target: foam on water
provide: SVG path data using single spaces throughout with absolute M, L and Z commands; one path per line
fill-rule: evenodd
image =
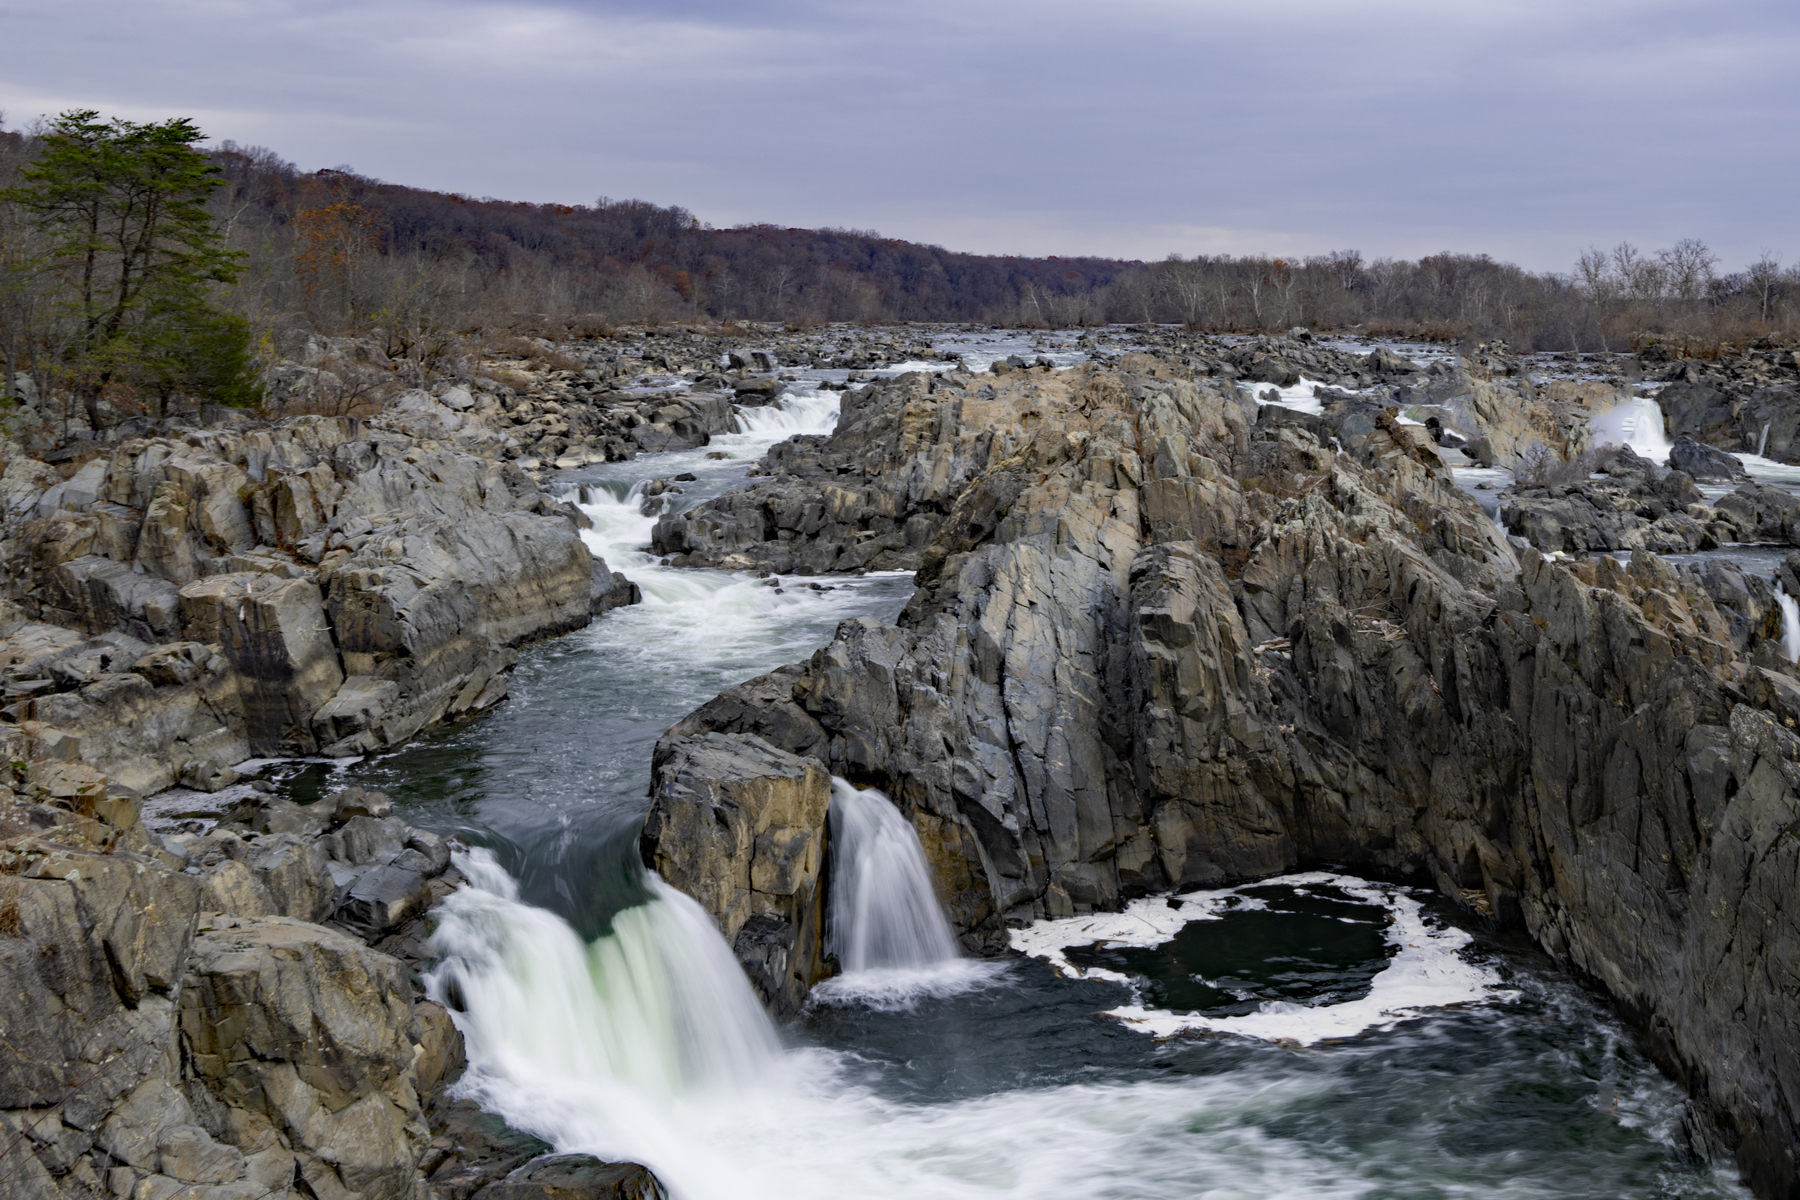
M 1297 384 L 1287 387 L 1279 387 L 1273 384 L 1239 381 L 1239 386 L 1249 390 L 1259 405 L 1271 404 L 1301 412 L 1317 415 L 1323 412 L 1323 403 L 1314 393 L 1315 388 L 1323 385 L 1316 381 L 1302 377 Z M 1271 391 L 1276 395 L 1275 399 L 1266 398 Z
M 1800 465 L 1784 463 L 1751 453 L 1734 453 L 1735 457 L 1744 465 L 1746 471 L 1757 481 L 1786 486 L 1800 484 Z
M 1202 1030 L 1305 1045 L 1390 1027 L 1430 1009 L 1509 997 L 1492 971 L 1466 962 L 1457 954 L 1473 940 L 1465 932 L 1428 921 L 1419 902 L 1398 888 L 1316 871 L 1264 880 L 1253 886 L 1330 886 L 1366 902 L 1386 906 L 1390 916 L 1385 938 L 1397 949 L 1361 999 L 1314 1007 L 1283 1001 L 1267 1001 L 1253 1014 L 1219 1017 L 1149 1008 L 1139 1002 L 1118 1007 L 1108 1012 L 1131 1028 L 1157 1036 Z M 1097 966 L 1084 969 L 1070 962 L 1066 952 L 1074 946 L 1149 947 L 1167 943 L 1189 923 L 1222 919 L 1226 912 L 1261 906 L 1261 902 L 1233 888 L 1135 900 L 1123 912 L 1044 921 L 1011 933 L 1012 948 L 1051 962 L 1058 970 L 1075 978 L 1106 979 L 1138 988 L 1133 977 Z
M 1323 1155 L 1271 1142 L 1258 1127 L 1260 1114 L 1322 1094 L 1320 1081 L 1236 1078 L 1024 1089 L 944 1104 L 904 1104 L 854 1083 L 855 1056 L 817 1050 L 783 1052 L 717 930 L 693 902 L 654 879 L 651 902 L 618 915 L 612 933 L 585 947 L 557 917 L 519 903 L 510 878 L 480 852 L 458 861 L 475 883 L 446 900 L 432 945 L 442 959 L 427 979 L 430 993 L 458 1009 L 471 1066 L 458 1090 L 563 1151 L 645 1162 L 683 1200 L 824 1200 L 891 1197 L 1010 1198 L 1111 1194 L 1120 1188 L 1142 1197 L 1189 1197 L 1202 1178 L 1233 1193 L 1346 1198 L 1362 1193 Z
M 588 635 L 631 654 L 667 655 L 683 645 L 717 659 L 726 672 L 736 660 L 767 655 L 793 637 L 788 629 L 797 613 L 834 607 L 829 595 L 801 587 L 776 590 L 744 572 L 666 567 L 649 549 L 652 531 L 665 505 L 683 498 L 675 492 L 645 505 L 642 481 L 616 492 L 598 486 L 568 493 L 594 524 L 581 535 L 592 551 L 640 586 L 642 603 L 610 613 Z M 739 409 L 737 433 L 715 436 L 706 447 L 656 456 L 653 460 L 660 478 L 691 472 L 702 478 L 736 474 L 775 443 L 797 434 L 828 435 L 838 420 L 839 395 L 828 390 L 807 388 L 785 394 L 778 405 Z M 873 573 L 853 580 L 833 580 L 834 589 L 884 577 Z M 815 648 L 794 644 L 797 654 Z

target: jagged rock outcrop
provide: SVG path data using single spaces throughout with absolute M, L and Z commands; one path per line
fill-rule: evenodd
M 1800 363 L 1793 348 L 1763 344 L 1731 357 L 1712 361 L 1674 361 L 1662 370 L 1663 385 L 1655 394 L 1671 432 L 1726 451 L 1757 453 L 1784 463 L 1800 460 Z
M 653 763 L 652 804 L 641 839 L 645 863 L 673 885 L 696 899 L 713 915 L 766 1005 L 782 1019 L 797 1014 L 813 984 L 826 975 L 823 944 L 824 871 L 831 780 L 815 761 L 780 750 L 752 734 L 711 734 L 688 738 L 669 736 L 658 743 Z
M 51 466 L 16 456 L 4 473 L 5 610 L 0 613 L 0 656 L 10 713 L 28 726 L 72 738 L 82 760 L 144 793 L 181 783 L 209 789 L 231 781 L 230 766 L 256 754 L 298 751 L 344 755 L 397 745 L 426 725 L 489 707 L 505 695 L 505 675 L 524 641 L 584 626 L 597 613 L 632 598 L 632 587 L 592 555 L 580 539 L 581 514 L 552 500 L 518 467 L 483 455 L 494 450 L 479 429 L 424 440 L 393 429 L 417 423 L 419 414 L 403 409 L 369 427 L 349 419 L 301 418 L 271 426 L 127 441 L 63 479 Z
M 1561 483 L 1514 482 L 1502 495 L 1499 520 L 1513 534 L 1546 553 L 1646 550 L 1662 553 L 1687 553 L 1739 542 L 1792 544 L 1800 526 L 1800 499 L 1786 489 L 1746 479 L 1737 490 L 1708 503 L 1690 475 L 1680 470 L 1664 470 L 1626 448 L 1617 448 L 1594 462 L 1601 474 Z M 1683 459 L 1697 465 L 1709 462 L 1699 451 L 1708 447 L 1687 451 Z M 1716 467 L 1713 478 L 1723 475 L 1724 467 Z
M 1786 1195 L 1798 1184 L 1800 1067 L 1774 1044 L 1800 1026 L 1800 995 L 1767 968 L 1800 931 L 1794 856 L 1800 739 L 1789 731 L 1797 671 L 1772 645 L 1780 633 L 1772 592 L 1738 572 L 1677 570 L 1647 552 L 1562 565 L 1508 546 L 1413 428 L 1369 400 L 1329 402 L 1320 416 L 1247 406 L 1232 392 L 1151 359 L 1126 357 L 1115 369 L 1081 368 L 1042 380 L 1032 420 L 980 429 L 1013 445 L 951 499 L 920 562 L 919 591 L 896 625 L 850 620 L 811 661 L 734 689 L 676 727 L 679 734 L 750 732 L 890 794 L 917 826 L 955 922 L 971 943 L 999 946 L 1006 923 L 1117 906 L 1133 894 L 1249 878 L 1321 861 L 1429 883 L 1481 914 L 1524 927 L 1551 953 L 1595 978 L 1650 1031 L 1653 1044 L 1762 1195 Z M 917 384 L 887 399 L 896 408 L 923 402 Z M 960 444 L 947 426 L 929 444 Z
M 387 798 L 352 787 L 309 807 L 263 796 L 240 804 L 213 828 L 158 836 L 144 826 L 136 793 L 80 763 L 34 757 L 23 735 L 0 733 L 0 979 L 9 1000 L 0 1013 L 0 1168 L 20 1200 L 104 1196 L 240 1200 L 292 1193 L 329 1200 L 463 1200 L 487 1185 L 508 1196 L 544 1183 L 535 1172 L 500 1181 L 544 1147 L 519 1134 L 496 1156 L 496 1121 L 464 1129 L 461 1108 L 442 1094 L 464 1065 L 461 1039 L 445 1009 L 418 996 L 414 975 L 430 960 L 423 914 L 460 882 L 446 840 L 393 818 Z M 571 1186 L 595 1196 L 661 1196 L 641 1166 L 575 1163 L 548 1169 L 548 1187 Z

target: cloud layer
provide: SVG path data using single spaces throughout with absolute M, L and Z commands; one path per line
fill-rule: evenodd
M 398 182 L 511 198 L 584 202 L 605 195 L 684 205 L 709 222 L 852 226 L 973 251 L 1160 257 L 1170 252 L 1311 253 L 1346 247 L 1407 258 L 1444 249 L 1488 252 L 1538 268 L 1565 269 L 1582 247 L 1628 239 L 1654 247 L 1698 235 L 1736 266 L 1765 249 L 1800 256 L 1793 197 L 1800 188 L 1800 12 L 1789 3 L 1502 0 L 1339 0 L 1095 0 L 739 1 L 205 0 L 0 0 L 0 40 L 10 47 L 0 97 L 10 127 L 75 104 L 136 117 L 193 115 L 212 136 L 268 146 L 308 168 L 344 164 Z

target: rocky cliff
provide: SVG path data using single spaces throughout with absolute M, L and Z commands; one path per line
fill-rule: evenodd
M 858 400 L 834 438 L 782 448 L 768 460 L 771 481 L 658 528 L 659 542 L 696 560 L 789 569 L 916 564 L 920 589 L 896 625 L 850 620 L 813 659 L 734 689 L 675 726 L 667 744 L 708 734 L 751 735 L 889 793 L 917 826 L 953 919 L 972 948 L 999 948 L 1006 923 L 1112 907 L 1143 892 L 1222 883 L 1328 861 L 1378 876 L 1429 882 L 1479 915 L 1526 928 L 1547 951 L 1601 983 L 1639 1021 L 1716 1135 L 1763 1195 L 1794 1193 L 1800 992 L 1777 965 L 1796 943 L 1800 691 L 1792 665 L 1771 649 L 1770 595 L 1733 572 L 1678 570 L 1650 553 L 1564 564 L 1514 546 L 1454 483 L 1422 426 L 1400 424 L 1393 399 L 1322 395 L 1319 416 L 1258 404 L 1232 381 L 1188 362 L 1132 355 L 1107 368 L 1011 372 L 991 380 L 907 378 Z M 1485 381 L 1510 399 L 1482 436 L 1535 422 L 1532 405 L 1567 423 L 1566 448 L 1585 447 L 1584 403 L 1493 384 L 1499 369 L 1468 361 L 1442 377 Z
M 4 600 L 0 598 L 0 673 L 9 715 L 40 742 L 56 744 L 123 784 L 147 793 L 179 783 L 210 790 L 231 781 L 231 766 L 255 755 L 301 752 L 346 755 L 396 745 L 437 720 L 482 710 L 502 698 L 519 643 L 585 625 L 598 612 L 633 599 L 632 586 L 593 557 L 580 539 L 581 514 L 550 499 L 523 470 L 499 457 L 493 432 L 430 400 L 370 422 L 315 417 L 135 440 L 55 466 L 20 455 L 8 458 L 0 486 Z
M 19 1200 L 113 1196 L 144 1200 L 242 1200 L 301 1195 L 321 1200 L 489 1200 L 550 1194 L 644 1199 L 663 1194 L 644 1168 L 573 1157 L 539 1159 L 545 1145 L 471 1116 L 444 1091 L 462 1067 L 461 1040 L 446 1009 L 423 998 L 415 972 L 430 960 L 425 915 L 462 880 L 452 865 L 452 843 L 396 819 L 385 797 L 353 788 L 309 807 L 263 796 L 240 804 L 217 826 L 158 836 L 144 826 L 136 793 L 83 764 L 34 756 L 26 737 L 0 733 L 0 981 L 8 997 L 0 1029 L 0 1178 Z

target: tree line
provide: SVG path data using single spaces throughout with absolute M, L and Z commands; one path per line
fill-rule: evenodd
M 377 339 L 386 358 L 426 371 L 462 337 L 481 332 L 596 333 L 611 324 L 770 320 L 798 327 L 821 322 L 972 322 L 1033 327 L 1159 322 L 1221 332 L 1309 327 L 1440 338 L 1503 338 L 1519 349 L 1606 352 L 1661 338 L 1692 354 L 1762 336 L 1793 337 L 1800 326 L 1800 271 L 1768 253 L 1745 270 L 1728 274 L 1705 244 L 1693 238 L 1654 252 L 1622 244 L 1582 254 L 1569 273 L 1531 272 L 1478 253 L 1367 259 L 1353 250 L 1307 257 L 1173 255 L 1161 262 L 970 255 L 851 229 L 713 228 L 683 208 L 602 197 L 590 205 L 530 204 L 386 184 L 346 168 L 304 173 L 267 148 L 203 144 L 201 131 L 183 118 L 141 125 L 80 110 L 0 138 L 0 391 L 18 374 L 80 400 L 96 423 L 103 396 L 160 412 L 174 395 L 255 404 L 260 370 L 320 335 Z

